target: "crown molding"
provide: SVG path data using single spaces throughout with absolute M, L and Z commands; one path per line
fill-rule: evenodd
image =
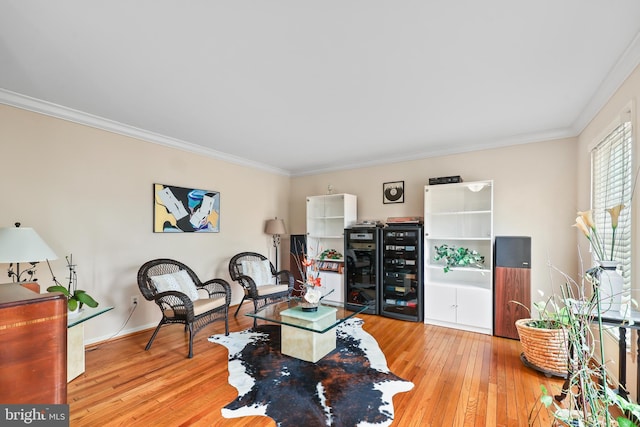
M 595 91 L 593 95 L 572 126 L 576 135 L 581 133 L 603 107 L 620 87 L 622 84 L 640 64 L 640 32 L 638 32 L 609 72 L 606 77 L 600 85 Z
M 217 151 L 202 146 L 159 134 L 73 109 L 0 88 L 0 103 L 79 124 L 137 139 L 213 158 L 231 163 L 258 169 L 272 173 L 289 176 L 289 172 L 284 170 Z
M 0 88 L 0 103 L 46 115 L 149 142 L 205 156 L 286 176 L 304 176 L 343 170 L 354 169 L 425 158 L 456 154 L 467 152 L 562 138 L 575 137 L 581 133 L 640 63 L 640 32 L 638 32 L 587 103 L 570 128 L 560 129 L 524 135 L 519 135 L 491 141 L 479 142 L 464 149 L 446 148 L 394 157 L 389 157 L 379 160 L 298 172 L 291 172 L 214 150 L 195 144 L 162 135 L 59 105 Z
M 381 159 L 349 164 L 336 167 L 331 167 L 300 171 L 293 171 L 290 176 L 295 177 L 306 176 L 345 170 L 379 166 L 389 164 L 450 155 L 460 154 L 477 151 L 493 149 L 538 142 L 550 141 L 569 138 L 573 138 L 578 135 L 573 128 L 562 128 L 539 132 L 510 136 L 497 139 L 489 139 L 482 141 L 474 140 L 473 143 L 451 144 L 445 147 L 440 147 L 432 148 L 427 151 L 408 153 L 401 156 L 385 156 Z

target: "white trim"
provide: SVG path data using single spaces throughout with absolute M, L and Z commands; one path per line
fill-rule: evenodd
M 0 103 L 87 126 L 107 131 L 148 142 L 155 143 L 165 146 L 178 149 L 244 166 L 260 169 L 269 172 L 289 176 L 288 172 L 281 169 L 227 154 L 185 141 L 152 132 L 139 128 L 52 103 L 0 88 Z
M 206 148 L 195 144 L 162 135 L 124 124 L 23 95 L 0 88 L 0 103 L 32 111 L 142 140 L 207 156 L 237 164 L 251 167 L 286 176 L 301 176 L 401 162 L 423 158 L 427 158 L 536 142 L 557 139 L 576 137 L 584 130 L 624 81 L 640 63 L 640 32 L 638 32 L 625 50 L 572 125 L 569 127 L 522 135 L 518 135 L 478 142 L 472 146 L 461 148 L 451 145 L 445 148 L 370 161 L 320 169 L 291 172 Z
M 580 134 L 608 101 L 640 63 L 640 32 L 638 32 L 604 79 L 580 114 L 574 122 L 573 127 L 575 134 Z
M 432 150 L 425 152 L 417 152 L 395 157 L 387 156 L 382 159 L 350 164 L 337 167 L 330 167 L 322 169 L 311 170 L 307 170 L 300 172 L 292 172 L 290 176 L 301 176 L 332 172 L 333 171 L 353 169 L 382 165 L 427 158 L 458 154 L 476 151 L 492 149 L 537 142 L 576 137 L 577 135 L 572 128 L 563 128 L 547 131 L 518 135 L 496 139 L 492 139 L 481 141 L 477 139 L 474 145 L 461 144 L 463 147 L 457 144 L 452 144 L 445 148 Z M 468 141 L 458 140 L 457 143 Z
M 102 336 L 84 340 L 84 346 L 95 344 L 104 344 L 112 340 L 112 339 L 119 338 L 133 334 L 141 331 L 148 330 L 150 331 L 156 327 L 157 327 L 157 323 L 150 323 L 143 325 L 126 329 L 120 331 L 115 335 L 111 334 L 103 335 Z

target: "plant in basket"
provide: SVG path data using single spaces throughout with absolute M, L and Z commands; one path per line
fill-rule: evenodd
M 543 305 L 537 304 L 542 319 L 523 319 L 517 322 L 528 324 L 532 330 L 560 325 L 564 335 L 561 342 L 562 350 L 566 352 L 566 380 L 558 394 L 552 397 L 543 386 L 541 400 L 530 412 L 530 425 L 537 425 L 539 411 L 546 408 L 561 425 L 593 427 L 608 426 L 636 426 L 629 415 L 640 418 L 640 406 L 629 402 L 615 393 L 613 389 L 619 386 L 607 374 L 605 367 L 607 361 L 604 346 L 602 316 L 602 301 L 599 289 L 598 276 L 592 274 L 588 271 L 581 275 L 582 279 L 577 281 L 555 267 L 550 265 L 553 275 L 560 275 L 562 282 L 561 286 L 553 286 L 559 290 Z M 524 352 L 529 344 L 526 337 L 527 331 L 518 327 Z M 548 357 L 556 356 L 550 349 Z M 614 413 L 626 414 L 617 416 L 611 412 L 614 407 Z
M 545 300 L 532 304 L 538 313 L 538 318 L 527 318 L 516 321 L 516 326 L 523 349 L 522 359 L 524 363 L 546 374 L 563 377 L 567 374 L 568 357 L 567 335 L 568 315 L 566 306 L 559 306 L 553 296 Z M 523 307 L 531 314 L 531 309 L 517 301 L 510 301 Z

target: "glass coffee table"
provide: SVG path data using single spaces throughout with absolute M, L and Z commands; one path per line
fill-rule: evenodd
M 367 309 L 366 305 L 359 306 L 350 304 L 350 308 L 346 309 L 343 303 L 335 301 L 323 300 L 316 311 L 304 311 L 302 307 L 302 300 L 298 298 L 269 304 L 254 312 L 246 313 L 247 316 L 281 325 L 281 350 L 282 354 L 315 363 L 336 348 L 336 334 L 335 327 Z

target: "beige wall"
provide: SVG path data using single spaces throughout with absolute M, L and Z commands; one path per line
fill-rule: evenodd
M 460 175 L 467 182 L 478 180 L 494 180 L 494 235 L 532 236 L 532 275 L 533 301 L 539 300 L 538 288 L 548 295 L 551 289 L 547 265 L 548 260 L 569 273 L 574 273 L 576 255 L 574 222 L 576 209 L 576 166 L 575 159 L 576 139 L 563 139 L 448 156 L 422 159 L 388 165 L 318 175 L 293 178 L 291 185 L 291 210 L 289 215 L 292 233 L 303 234 L 305 230 L 305 196 L 310 195 L 325 194 L 329 183 L 335 191 L 358 195 L 358 219 L 386 220 L 390 216 L 424 215 L 424 187 L 430 177 Z M 382 186 L 384 182 L 405 180 L 405 204 L 382 204 Z
M 0 227 L 11 226 L 17 221 L 36 230 L 58 255 L 59 259 L 51 263 L 58 280 L 65 283 L 66 271 L 63 256 L 72 253 L 77 264 L 79 286 L 103 304 L 116 306 L 114 311 L 86 323 L 85 336 L 87 343 L 104 339 L 116 333 L 127 318 L 131 296 L 140 296 L 136 281 L 137 270 L 144 261 L 159 257 L 175 258 L 191 266 L 203 280 L 218 276 L 229 280 L 227 267 L 229 258 L 237 252 L 251 250 L 273 255 L 270 237 L 263 233 L 265 219 L 277 216 L 287 221 L 290 178 L 134 139 L 11 107 L 0 105 L 0 141 L 2 160 L 0 187 L 3 202 L 0 211 Z M 221 232 L 206 234 L 153 234 L 152 229 L 153 182 L 221 191 Z M 156 305 L 142 301 L 123 333 L 157 324 L 160 314 Z M 52 284 L 46 264 L 39 264 L 36 277 L 44 288 Z M 242 296 L 241 290 L 234 285 L 234 301 L 238 303 Z M 0 265 L 3 276 L 8 265 Z

